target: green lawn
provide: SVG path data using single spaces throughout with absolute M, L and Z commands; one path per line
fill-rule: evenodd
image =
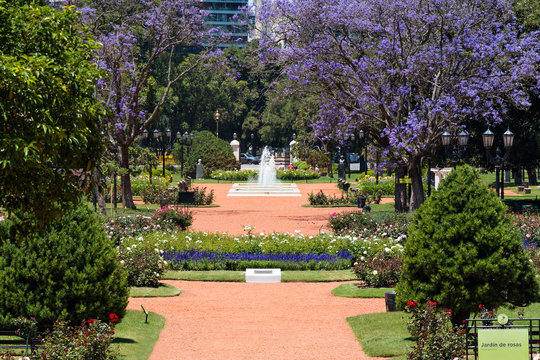
M 336 296 L 342 297 L 353 298 L 384 298 L 384 293 L 387 292 L 394 291 L 394 288 L 360 288 L 355 284 L 348 283 L 340 285 L 332 290 L 332 294 Z
M 408 347 L 414 343 L 407 330 L 406 325 L 409 315 L 402 312 L 387 312 L 383 313 L 378 313 L 361 315 L 347 318 L 347 321 L 351 327 L 357 339 L 361 344 L 363 350 L 368 356 L 375 357 L 387 357 L 402 356 L 406 354 Z
M 134 360 L 147 360 L 150 355 L 162 329 L 165 323 L 165 319 L 163 316 L 150 312 L 148 318 L 148 323 L 145 323 L 145 314 L 141 311 L 128 310 L 125 316 L 120 323 L 115 326 L 115 337 L 113 344 L 118 350 L 123 359 Z
M 181 290 L 169 284 L 160 283 L 159 287 L 155 288 L 151 287 L 130 287 L 130 297 L 138 298 L 153 297 L 171 297 L 178 296 L 181 292 Z
M 414 343 L 407 330 L 406 325 L 409 315 L 402 312 L 384 312 L 386 313 L 365 314 L 347 318 L 347 321 L 351 327 L 357 339 L 361 344 L 363 350 L 368 356 L 377 357 L 375 356 L 387 357 L 400 356 L 396 359 L 405 359 L 406 349 Z M 524 318 L 540 318 L 540 303 L 534 303 L 525 308 Z M 498 313 L 503 313 L 509 316 L 509 318 L 517 318 L 518 308 L 504 306 L 499 308 Z
M 245 281 L 245 271 L 168 271 L 163 275 L 163 279 L 176 280 L 202 281 L 241 282 Z M 334 270 L 332 271 L 282 271 L 282 282 L 320 282 L 343 281 L 347 281 L 357 279 L 351 270 Z

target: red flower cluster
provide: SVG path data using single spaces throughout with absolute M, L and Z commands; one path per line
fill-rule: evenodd
M 407 306 L 414 308 L 416 306 L 417 302 L 418 301 L 408 301 L 407 304 Z
M 436 307 L 437 305 L 437 303 L 435 302 L 429 301 L 428 299 L 427 304 L 430 306 Z
M 86 322 L 88 322 L 88 324 L 90 324 L 98 320 L 96 319 L 90 319 Z
M 117 315 L 113 313 L 112 313 L 109 315 L 110 321 L 113 325 L 114 324 L 119 322 L 119 319 Z

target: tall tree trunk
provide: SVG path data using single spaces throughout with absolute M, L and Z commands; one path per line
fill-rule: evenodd
M 92 178 L 93 182 L 93 190 L 97 200 L 101 214 L 106 216 L 107 215 L 105 198 L 103 196 L 99 190 L 99 186 L 101 182 L 101 175 L 97 167 L 93 170 Z
M 136 209 L 133 199 L 131 185 L 130 180 L 129 161 L 128 146 L 119 146 L 120 160 L 120 167 L 126 170 L 121 174 L 122 199 L 123 205 L 125 208 Z
M 412 187 L 410 202 L 410 211 L 415 211 L 421 206 L 425 199 L 424 191 L 422 181 L 422 171 L 420 157 L 412 159 L 409 165 L 409 176 L 411 180 L 411 189 Z
M 522 174 L 521 169 L 519 166 L 512 169 L 512 170 L 514 177 L 514 181 L 516 186 L 522 185 L 523 181 L 523 177 Z
M 527 170 L 529 182 L 529 186 L 534 186 L 538 185 L 538 180 L 536 174 L 536 168 L 533 166 L 527 166 Z
M 395 211 L 400 212 L 405 212 L 407 203 L 407 193 L 406 184 L 399 184 L 397 179 L 405 177 L 406 171 L 406 167 L 402 165 L 398 165 L 395 171 Z

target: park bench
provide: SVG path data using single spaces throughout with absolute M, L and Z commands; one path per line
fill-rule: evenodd
M 15 330 L 0 330 L 0 349 L 24 350 L 27 356 L 29 350 L 32 354 L 41 343 L 40 332 L 33 332 L 28 336 L 22 336 L 18 334 Z

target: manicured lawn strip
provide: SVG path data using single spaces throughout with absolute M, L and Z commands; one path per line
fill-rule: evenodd
M 172 280 L 203 281 L 230 282 L 245 282 L 245 271 L 167 271 L 162 278 Z M 347 281 L 357 279 L 351 270 L 336 270 L 332 271 L 282 271 L 282 282 L 320 282 L 343 281 Z
M 141 311 L 128 310 L 125 316 L 120 323 L 115 326 L 115 339 L 113 343 L 117 348 L 123 359 L 134 360 L 147 360 L 152 352 L 154 345 L 158 339 L 160 332 L 163 328 L 166 320 L 163 316 L 150 312 L 148 318 L 148 323 L 145 323 L 145 314 Z
M 406 327 L 406 323 L 408 319 L 409 315 L 402 312 L 386 312 L 384 313 L 365 314 L 347 318 L 347 321 L 351 327 L 364 352 L 371 357 L 392 357 L 405 355 L 409 347 L 413 345 L 413 341 Z
M 181 292 L 181 290 L 169 284 L 160 283 L 159 287 L 155 288 L 151 287 L 130 287 L 130 297 L 136 298 L 155 297 L 171 297 L 178 296 Z
M 332 294 L 335 296 L 351 298 L 384 298 L 384 293 L 387 292 L 394 291 L 394 288 L 358 288 L 356 284 L 346 283 L 348 284 L 342 284 L 332 290 Z

